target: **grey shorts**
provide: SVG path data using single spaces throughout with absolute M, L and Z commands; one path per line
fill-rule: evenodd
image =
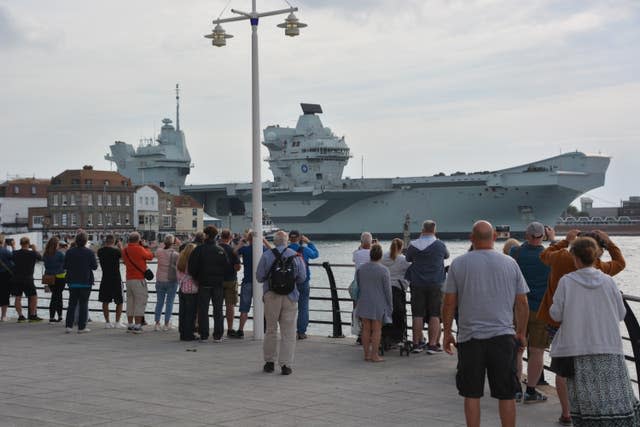
M 147 285 L 145 280 L 132 279 L 126 281 L 127 306 L 126 311 L 127 316 L 136 316 L 141 317 L 145 315 L 145 311 L 148 299 L 148 294 Z
M 438 285 L 434 285 L 426 287 L 421 287 L 411 286 L 411 299 L 412 317 L 421 317 L 427 319 L 433 317 L 441 318 L 441 314 L 442 298 L 443 298 L 442 287 Z

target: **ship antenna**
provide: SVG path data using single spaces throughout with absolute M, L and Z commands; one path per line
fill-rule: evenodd
M 179 102 L 180 98 L 179 93 L 179 84 L 176 84 L 176 130 L 178 131 L 180 130 L 179 111 Z

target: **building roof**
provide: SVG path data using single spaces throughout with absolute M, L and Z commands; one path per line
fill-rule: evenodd
M 183 195 L 181 196 L 174 196 L 174 204 L 176 208 L 184 207 L 193 208 L 203 208 L 203 205 L 196 200 L 192 197 L 187 195 Z
M 92 180 L 92 185 L 99 186 L 103 186 L 105 181 L 109 181 L 109 187 L 120 187 L 125 186 L 130 188 L 132 187 L 131 180 L 117 172 L 111 171 L 94 170 L 92 166 L 87 165 L 80 169 L 68 169 L 51 179 L 51 185 L 74 185 L 73 180 L 79 180 L 79 184 L 85 184 L 85 180 Z
M 51 181 L 48 179 L 37 178 L 33 177 L 34 178 L 18 178 L 6 181 L 0 184 L 0 186 L 15 185 L 25 184 L 36 185 L 48 185 Z

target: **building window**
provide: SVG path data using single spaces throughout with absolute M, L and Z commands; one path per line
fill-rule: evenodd
M 64 212 L 61 216 L 61 225 L 63 226 L 67 226 L 67 214 L 65 213 Z
M 53 206 L 58 206 L 59 200 L 59 195 L 55 193 L 54 193 L 52 197 L 52 202 Z
M 102 194 L 98 194 L 97 197 L 97 204 L 98 206 L 102 206 Z
M 163 215 L 163 227 L 171 227 L 171 216 L 169 215 Z
M 116 204 L 117 206 L 121 206 L 121 198 L 120 194 L 117 194 L 116 197 Z
M 125 195 L 125 204 L 126 206 L 130 206 L 130 199 L 129 195 Z
M 128 213 L 126 214 L 125 215 L 125 224 L 128 225 L 130 224 L 130 218 Z
M 80 183 L 80 179 L 72 179 L 71 182 L 72 185 L 79 185 Z
M 32 220 L 33 225 L 42 225 L 43 223 L 44 217 L 42 216 L 34 216 L 33 215 Z
M 323 177 L 322 173 L 317 173 L 316 175 L 316 179 L 318 180 L 322 180 L 323 178 Z
M 75 204 L 75 194 L 71 193 L 69 197 L 70 197 L 70 204 L 71 206 L 75 206 L 76 202 Z
M 111 194 L 107 194 L 106 197 L 106 204 L 107 206 L 111 206 L 112 204 L 112 199 Z
M 152 206 L 155 202 L 155 199 L 152 195 L 150 198 L 150 202 Z
M 36 186 L 32 186 L 31 189 L 31 193 L 32 195 L 36 195 L 37 193 L 37 188 Z
M 145 203 L 144 201 L 145 206 L 148 206 L 149 204 L 149 199 L 146 195 L 145 197 Z
M 88 214 L 87 219 L 87 226 L 91 227 L 93 224 L 93 216 L 90 212 L 90 214 Z
M 105 220 L 107 225 L 112 225 L 112 214 L 110 213 L 106 213 L 105 216 Z
M 92 186 L 92 180 L 90 179 L 85 179 L 85 185 L 88 186 Z
M 53 214 L 52 217 L 52 221 L 54 226 L 58 226 L 59 221 L 58 220 L 58 216 L 60 215 L 56 214 Z
M 105 180 L 104 182 L 104 186 L 108 186 L 110 185 L 110 181 L 109 180 Z
M 72 226 L 76 226 L 77 224 L 77 215 L 74 213 L 72 213 L 71 216 L 71 224 Z
M 141 195 L 139 198 L 139 204 L 142 205 L 143 203 L 143 198 Z
M 139 219 L 138 221 L 140 225 L 146 224 L 145 223 L 145 219 L 146 219 L 145 215 L 139 215 Z
M 98 225 L 102 225 L 103 223 L 103 217 L 102 213 L 98 213 Z
M 118 213 L 116 225 L 121 225 L 121 221 L 122 217 L 121 218 L 121 213 Z
M 66 206 L 67 204 L 67 199 L 66 194 L 62 194 L 61 197 L 61 202 L 63 206 Z
M 197 208 L 193 208 L 192 211 L 192 216 L 197 216 L 198 212 L 197 213 Z
M 14 186 L 13 190 L 14 194 L 19 194 L 20 190 L 18 185 L 14 185 Z
M 88 206 L 92 206 L 93 204 L 93 198 L 91 193 L 87 194 L 87 204 Z
M 197 228 L 198 224 L 197 220 L 193 220 L 192 223 L 192 228 L 195 229 Z
M 165 183 L 164 181 L 160 181 L 159 184 L 160 187 L 163 188 L 165 187 Z

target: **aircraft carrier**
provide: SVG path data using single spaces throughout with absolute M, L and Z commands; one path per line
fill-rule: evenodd
M 303 112 L 294 128 L 271 126 L 265 127 L 263 144 L 269 151 L 268 161 L 274 180 L 263 183 L 263 214 L 279 227 L 286 230 L 296 229 L 317 239 L 357 238 L 362 231 L 369 231 L 379 238 L 400 236 L 408 217 L 410 233 L 419 233 L 423 219 L 434 219 L 438 225 L 438 235 L 447 238 L 467 237 L 475 220 L 486 219 L 495 225 L 508 226 L 513 234 L 522 233 L 528 223 L 534 220 L 554 225 L 557 218 L 570 203 L 585 192 L 603 185 L 610 157 L 572 152 L 500 170 L 419 177 L 350 179 L 342 177 L 343 170 L 352 156 L 344 138 L 336 136 L 319 118 L 323 108 L 316 104 L 301 104 Z M 181 192 L 192 196 L 203 203 L 206 213 L 222 220 L 224 225 L 238 231 L 251 226 L 251 183 L 222 183 L 216 184 L 180 186 Z M 145 174 L 146 182 L 158 184 L 163 175 L 182 178 L 183 184 L 191 162 L 182 156 L 165 156 L 156 163 L 147 158 L 144 168 L 158 171 L 158 175 Z M 141 176 L 131 169 L 119 167 L 135 157 L 130 153 L 117 155 L 112 145 L 112 152 L 120 173 L 132 178 Z

